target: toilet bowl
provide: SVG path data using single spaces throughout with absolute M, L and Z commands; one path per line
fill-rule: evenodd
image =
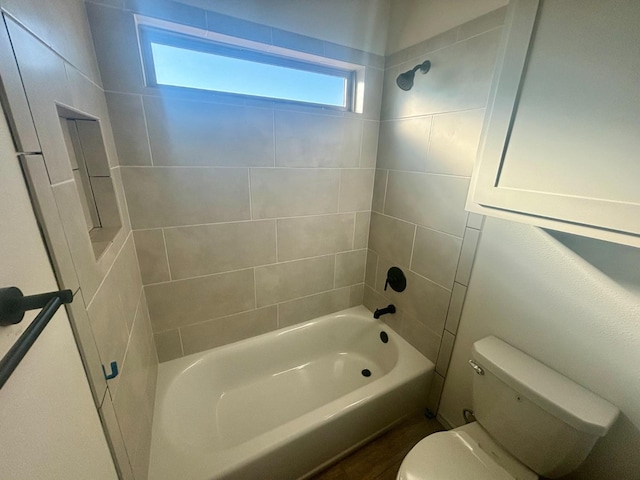
M 492 335 L 474 343 L 470 363 L 475 372 L 473 383 L 473 404 L 477 421 L 449 431 L 432 434 L 417 444 L 404 459 L 396 480 L 534 480 L 542 476 L 548 478 L 558 478 L 572 472 L 584 461 L 599 437 L 606 435 L 620 413 L 616 407 L 588 390 Z
M 397 480 L 462 480 L 466 479 L 481 480 L 537 480 L 538 476 L 532 471 L 512 456 L 490 438 L 478 423 L 475 422 L 450 431 L 435 433 L 425 438 L 416 445 L 404 459 L 397 476 Z

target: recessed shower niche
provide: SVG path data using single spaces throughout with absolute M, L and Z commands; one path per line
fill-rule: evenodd
M 121 227 L 121 222 L 114 189 L 110 174 L 110 170 L 99 121 L 60 106 L 57 107 L 63 134 L 68 153 L 71 166 L 77 187 L 86 224 L 96 259 L 106 250 Z

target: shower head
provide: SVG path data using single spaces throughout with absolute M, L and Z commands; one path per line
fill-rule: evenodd
M 413 87 L 415 74 L 418 69 L 424 74 L 425 74 L 431 69 L 431 63 L 428 59 L 421 64 L 416 65 L 414 68 L 408 71 L 401 74 L 397 77 L 396 82 L 399 88 L 405 91 L 409 91 Z

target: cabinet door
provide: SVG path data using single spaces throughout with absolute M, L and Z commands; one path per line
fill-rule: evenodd
M 468 203 L 473 211 L 473 203 L 486 208 L 481 212 L 491 215 L 491 208 L 526 214 L 525 222 L 574 231 L 561 225 L 577 225 L 580 233 L 589 235 L 589 228 L 600 231 L 592 236 L 607 238 L 607 232 L 617 235 L 622 232 L 632 237 L 628 243 L 639 245 L 640 237 L 640 2 L 635 0 L 513 0 L 510 6 L 480 149 Z

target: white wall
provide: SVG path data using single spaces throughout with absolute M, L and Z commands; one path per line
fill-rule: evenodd
M 509 0 L 392 0 L 391 5 L 389 21 L 388 39 L 386 47 L 387 55 L 391 54 L 447 31 L 455 27 L 478 17 L 507 4 Z
M 62 307 L 51 321 L 0 392 L 0 454 L 1 476 L 4 480 L 83 478 L 116 480 L 117 476 L 66 313 Z M 3 200 L 0 204 L 0 266 L 0 287 L 19 286 L 27 296 L 58 289 L 32 208 L 25 183 L 4 116 L 0 114 L 0 189 L 3 193 Z M 21 324 L 0 328 L 0 356 L 4 355 L 39 312 L 27 312 Z
M 640 250 L 567 234 L 551 233 L 534 227 L 487 217 L 480 242 L 440 407 L 440 415 L 455 427 L 463 423 L 462 408 L 472 407 L 471 394 L 472 371 L 467 363 L 472 343 L 488 334 L 497 336 L 593 391 L 619 407 L 622 413 L 621 418 L 606 438 L 600 441 L 593 453 L 574 478 L 587 479 L 623 479 L 640 478 L 640 462 L 636 454 L 640 449 L 640 316 Z
M 184 3 L 232 16 L 328 41 L 384 56 L 390 0 L 268 0 L 189 0 L 177 0 Z

